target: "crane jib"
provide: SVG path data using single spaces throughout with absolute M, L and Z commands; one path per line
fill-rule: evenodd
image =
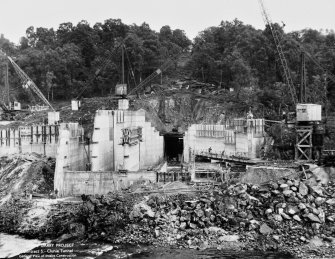
M 13 59 L 1 50 L 0 49 L 0 53 L 4 55 L 10 62 L 14 68 L 14 69 L 22 81 L 23 83 L 22 87 L 28 89 L 28 88 L 32 90 L 40 99 L 54 111 L 56 110 L 53 107 L 45 97 L 43 94 L 30 77 L 19 67 Z

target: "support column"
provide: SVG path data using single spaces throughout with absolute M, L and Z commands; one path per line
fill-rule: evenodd
M 312 147 L 313 149 L 312 140 L 312 135 L 313 127 L 311 126 L 297 126 L 296 129 L 297 135 L 295 151 L 295 159 L 298 160 L 308 160 L 306 161 L 312 160 Z

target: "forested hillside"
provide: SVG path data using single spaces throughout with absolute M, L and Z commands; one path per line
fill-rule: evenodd
M 193 75 L 199 79 L 213 83 L 227 89 L 231 88 L 235 89 L 235 97 L 241 104 L 248 105 L 268 113 L 278 113 L 278 109 L 282 109 L 286 106 L 292 104 L 288 89 L 284 85 L 285 81 L 283 77 L 281 65 L 271 33 L 268 27 L 263 30 L 257 30 L 249 25 L 244 25 L 241 21 L 235 20 L 231 22 L 222 22 L 219 26 L 209 28 L 200 33 L 194 40 L 192 52 L 192 61 L 189 65 L 193 67 Z M 283 35 L 281 41 L 294 83 L 297 89 L 300 83 L 300 56 L 301 52 L 295 42 L 301 43 L 308 52 L 312 55 L 326 68 L 334 74 L 335 70 L 335 35 L 333 30 L 325 32 L 309 29 L 286 34 L 278 24 L 273 24 Z M 326 79 L 326 75 L 311 60 L 306 57 L 307 85 L 307 96 L 308 102 L 325 104 L 325 96 L 332 102 L 334 95 L 334 83 Z M 325 86 L 329 91 L 324 91 Z
M 60 24 L 58 28 L 39 28 L 29 27 L 19 45 L 15 46 L 3 37 L 0 40 L 0 47 L 15 59 L 22 68 L 35 82 L 49 99 L 62 100 L 75 97 L 83 87 L 88 86 L 85 96 L 107 96 L 115 84 L 121 82 L 121 50 L 118 46 L 123 42 L 126 48 L 125 59 L 125 75 L 126 83 L 133 87 L 154 71 L 169 57 L 175 57 L 182 53 L 189 53 L 188 63 L 184 69 L 190 77 L 216 86 L 220 92 L 235 90 L 229 95 L 227 102 L 233 101 L 232 108 L 245 109 L 251 107 L 269 117 L 276 115 L 293 103 L 286 87 L 276 49 L 270 29 L 258 30 L 238 20 L 221 22 L 219 26 L 210 27 L 199 33 L 192 42 L 181 29 L 171 29 L 168 25 L 161 28 L 159 32 L 153 31 L 147 23 L 127 25 L 118 19 L 110 19 L 102 23 L 97 23 L 92 26 L 83 20 L 76 25 L 69 23 Z M 282 34 L 281 42 L 289 65 L 294 83 L 298 88 L 300 81 L 300 56 L 301 52 L 294 41 L 298 42 L 326 68 L 335 74 L 335 31 L 321 31 L 310 29 L 284 34 L 283 25 L 273 24 Z M 309 102 L 325 104 L 328 99 L 330 109 L 334 105 L 335 84 L 329 80 L 324 72 L 306 57 L 307 85 L 307 97 Z M 19 98 L 28 100 L 28 96 L 20 86 L 14 71 L 11 71 L 10 82 L 12 92 L 20 90 Z M 172 68 L 167 75 L 176 80 L 180 72 Z M 131 76 L 131 70 L 135 71 L 135 81 Z M 4 84 L 2 70 L 0 85 Z M 96 77 L 96 71 L 102 68 L 100 74 Z M 0 67 L 3 68 L 4 58 Z
M 192 43 L 181 29 L 172 30 L 169 26 L 162 27 L 159 33 L 153 31 L 146 22 L 141 25 L 125 25 L 121 20 L 110 19 L 102 23 L 97 23 L 92 27 L 85 20 L 75 25 L 68 23 L 61 24 L 58 29 L 39 28 L 29 27 L 26 31 L 26 36 L 22 38 L 19 46 L 15 46 L 2 37 L 0 47 L 8 54 L 15 57 L 18 64 L 35 82 L 50 99 L 52 90 L 55 99 L 62 99 L 76 96 L 83 87 L 87 85 L 89 89 L 85 92 L 86 96 L 103 96 L 109 94 L 111 88 L 121 81 L 121 50 L 119 46 L 122 41 L 126 45 L 125 64 L 125 80 L 134 87 L 134 81 L 130 76 L 131 68 L 134 72 L 137 84 L 161 65 L 167 57 L 187 50 Z M 13 76 L 11 85 L 18 85 Z M 98 76 L 95 75 L 98 69 L 102 69 Z

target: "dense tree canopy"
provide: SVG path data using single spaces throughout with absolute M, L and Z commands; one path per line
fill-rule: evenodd
M 126 25 L 119 19 L 110 19 L 92 26 L 84 20 L 75 25 L 69 22 L 60 24 L 57 29 L 28 27 L 25 36 L 21 38 L 19 46 L 15 46 L 3 37 L 0 38 L 0 47 L 15 59 L 19 65 L 35 82 L 49 99 L 68 99 L 76 96 L 87 85 L 86 96 L 107 95 L 121 79 L 121 41 L 125 47 L 125 80 L 132 88 L 159 67 L 168 57 L 177 56 L 181 53 L 190 53 L 188 68 L 193 78 L 216 85 L 220 91 L 234 90 L 230 96 L 233 100 L 232 109 L 249 109 L 250 106 L 268 116 L 278 115 L 282 109 L 293 104 L 283 77 L 282 69 L 270 29 L 258 30 L 237 20 L 221 22 L 220 26 L 213 26 L 199 33 L 192 43 L 181 29 L 171 29 L 168 25 L 162 27 L 159 32 L 154 32 L 147 23 Z M 335 74 L 335 35 L 333 31 L 319 31 L 311 29 L 287 33 L 277 24 L 272 24 L 282 35 L 281 41 L 296 88 L 300 83 L 300 50 L 295 42 L 301 43 L 308 52 L 324 67 Z M 306 57 L 307 85 L 307 101 L 325 104 L 325 100 L 329 101 L 329 106 L 334 107 L 335 84 L 327 79 L 327 75 L 312 61 Z M 11 69 L 10 84 L 20 85 Z M 0 82 L 3 86 L 3 78 Z
M 244 25 L 239 19 L 231 22 L 222 22 L 219 26 L 209 28 L 199 33 L 194 40 L 192 51 L 192 58 L 189 65 L 193 72 L 193 76 L 203 81 L 214 83 L 225 89 L 234 89 L 234 97 L 243 106 L 251 106 L 273 116 L 274 112 L 278 114 L 280 110 L 292 104 L 292 99 L 287 88 L 283 77 L 282 68 L 271 32 L 268 26 L 263 30 L 257 30 L 249 25 Z M 335 75 L 335 35 L 333 31 L 324 32 L 311 29 L 307 29 L 286 34 L 278 24 L 272 24 L 282 36 L 281 42 L 297 92 L 300 82 L 300 59 L 301 49 L 297 46 L 300 44 L 326 69 Z M 326 75 L 316 64 L 306 57 L 307 85 L 307 102 L 325 104 L 325 86 L 328 90 L 327 101 L 333 101 L 335 86 L 334 82 L 325 79 Z
M 27 28 L 25 37 L 21 38 L 19 46 L 15 46 L 3 37 L 0 40 L 0 47 L 8 54 L 14 57 L 17 63 L 49 98 L 66 99 L 77 96 L 83 87 L 88 86 L 84 95 L 89 96 L 109 94 L 116 84 L 121 82 L 121 50 L 120 45 L 122 41 L 125 47 L 125 81 L 132 87 L 157 69 L 166 59 L 188 49 L 192 43 L 181 29 L 172 30 L 169 26 L 164 26 L 160 33 L 153 31 L 147 23 L 127 25 L 119 19 L 109 19 L 102 23 L 97 23 L 93 26 L 84 20 L 75 25 L 70 22 L 60 24 L 58 29 L 37 27 L 31 26 Z M 170 36 L 166 37 L 164 28 L 168 28 Z M 130 75 L 133 70 L 134 77 Z

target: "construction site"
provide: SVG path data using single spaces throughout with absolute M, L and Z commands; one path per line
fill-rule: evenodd
M 253 87 L 248 87 L 243 98 L 237 88 L 222 86 L 225 79 L 222 67 L 220 83 L 206 81 L 203 66 L 198 79 L 189 68 L 196 48 L 169 56 L 137 84 L 132 67 L 125 40 L 119 40 L 114 49 L 96 64 L 94 80 L 97 80 L 117 54 L 120 61 L 118 71 L 119 83 L 109 86 L 109 93 L 93 97 L 85 95 L 90 86 L 82 86 L 72 99 L 52 101 L 29 76 L 6 50 L 2 49 L 0 55 L 5 65 L 1 67 L 4 85 L 0 87 L 0 232 L 21 235 L 27 238 L 47 239 L 66 244 L 70 240 L 97 240 L 114 244 L 141 244 L 202 250 L 215 247 L 219 250 L 254 251 L 279 251 L 285 253 L 286 258 L 335 258 L 335 187 L 333 183 L 335 178 L 335 116 L 327 96 L 327 85 L 335 85 L 335 77 L 330 69 L 323 66 L 301 43 L 295 42 L 299 52 L 298 71 L 292 71 L 283 50 L 283 36 L 277 25 L 272 23 L 262 1 L 259 1 L 266 27 L 269 32 L 281 80 L 277 91 L 283 96 L 288 96 L 289 102 L 281 107 L 272 107 L 278 114 L 272 115 L 266 107 L 246 102 L 241 109 L 234 97 L 245 99 L 252 95 Z M 320 101 L 313 103 L 316 93 L 309 89 L 307 63 L 326 78 Z M 19 91 L 26 91 L 32 99 L 20 100 Z

